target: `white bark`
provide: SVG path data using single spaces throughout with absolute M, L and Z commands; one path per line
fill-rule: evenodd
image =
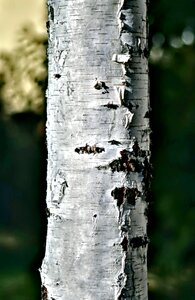
M 147 299 L 147 248 L 146 225 L 147 221 L 145 215 L 147 190 L 149 186 L 149 121 L 144 116 L 149 109 L 148 98 L 148 68 L 146 54 L 147 50 L 146 27 L 146 4 L 141 0 L 49 0 L 49 20 L 50 24 L 48 56 L 49 60 L 49 82 L 48 86 L 47 119 L 48 169 L 47 180 L 47 205 L 49 213 L 46 251 L 41 270 L 43 299 L 68 300 L 130 300 Z

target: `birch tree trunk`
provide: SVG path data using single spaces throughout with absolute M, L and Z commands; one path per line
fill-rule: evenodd
M 47 140 L 48 152 L 47 197 L 48 227 L 45 257 L 40 271 L 42 282 L 42 299 L 59 300 L 102 300 L 147 299 L 147 249 L 148 239 L 146 233 L 147 219 L 146 215 L 148 190 L 150 184 L 149 143 L 149 119 L 147 44 L 146 17 L 146 3 L 142 0 L 48 0 L 49 22 L 49 45 L 48 49 L 49 69 L 49 78 L 47 99 Z

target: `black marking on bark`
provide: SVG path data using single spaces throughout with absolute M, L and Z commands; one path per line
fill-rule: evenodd
M 115 199 L 117 200 L 117 205 L 120 210 L 120 207 L 126 200 L 128 204 L 135 206 L 137 198 L 141 196 L 141 192 L 136 188 L 132 188 L 124 187 L 124 186 L 119 188 L 117 187 L 113 190 L 111 192 L 111 196 Z
M 127 233 L 129 230 L 129 226 L 125 224 L 121 225 L 121 231 L 125 233 Z
M 52 214 L 52 215 L 55 220 L 62 221 L 63 218 L 58 214 Z
M 114 140 L 111 140 L 107 142 L 110 143 L 112 145 L 117 145 L 117 146 L 122 144 L 118 141 Z
M 48 293 L 47 289 L 43 284 L 41 287 L 41 299 L 44 300 L 48 300 Z
M 128 108 L 133 114 L 139 106 L 138 104 L 135 104 L 131 102 L 129 103 L 130 102 L 126 102 L 128 103 L 124 102 L 124 106 Z
M 132 155 L 130 151 L 126 150 L 121 150 L 120 153 L 121 157 L 117 159 L 112 161 L 109 165 L 112 171 L 113 172 L 117 171 L 118 172 L 122 171 L 129 172 L 140 172 L 141 170 L 141 166 L 140 162 L 136 159 L 132 158 Z
M 117 205 L 119 209 L 120 207 L 124 202 L 125 200 L 125 187 L 116 188 L 118 187 L 115 188 L 115 189 L 111 191 L 111 196 L 115 199 L 117 200 Z
M 135 206 L 137 198 L 141 196 L 141 192 L 136 188 L 128 188 L 126 191 L 126 196 L 127 202 L 131 205 Z
M 96 77 L 96 82 L 94 86 L 95 89 L 99 90 L 103 89 L 104 91 L 103 90 L 102 94 L 109 93 L 108 88 L 109 90 L 109 88 L 104 81 L 98 81 Z
M 129 244 L 128 240 L 126 236 L 124 236 L 123 241 L 122 239 L 121 245 L 123 249 L 123 251 L 127 252 L 128 248 L 128 244 Z
M 54 10 L 53 6 L 49 5 L 49 12 L 51 20 L 54 21 Z
M 49 21 L 46 21 L 46 25 L 47 33 L 49 33 L 50 23 Z
M 133 152 L 136 157 L 139 156 L 140 148 L 138 142 L 139 141 L 135 141 L 133 147 L 132 146 Z
M 109 163 L 109 165 L 102 166 L 98 166 L 97 168 L 98 170 L 111 168 L 112 172 L 122 172 L 120 171 L 127 172 L 142 172 L 142 173 L 144 177 L 143 182 L 147 187 L 149 183 L 148 180 L 148 165 L 146 165 L 147 159 L 147 157 L 146 157 L 149 153 L 149 151 L 141 150 L 137 141 L 135 141 L 133 147 L 132 151 L 129 151 L 125 149 L 121 151 L 120 152 L 121 157 L 118 158 Z M 76 148 L 78 150 L 75 150 L 76 152 L 83 151 Z M 144 162 L 143 160 L 144 157 Z
M 133 155 L 136 157 L 145 157 L 147 153 L 146 152 L 145 150 L 141 150 L 139 146 L 137 139 L 134 143 L 132 149 L 133 147 Z
M 97 218 L 97 214 L 94 214 L 93 217 L 96 218 Z
M 127 172 L 141 172 L 143 168 L 143 166 L 140 160 L 139 159 L 134 157 L 133 152 L 128 151 L 128 150 L 125 149 L 121 151 L 120 152 L 121 157 L 118 158 L 109 163 L 109 165 L 102 166 L 98 166 L 97 168 L 98 170 L 111 168 L 112 172 L 122 172 L 120 171 Z
M 77 152 L 79 154 L 94 154 L 94 155 L 98 153 L 104 152 L 105 150 L 105 149 L 101 147 L 97 147 L 96 145 L 90 146 L 88 144 L 84 145 L 86 146 L 80 147 L 75 148 L 75 152 Z
M 118 172 L 122 171 L 129 172 L 134 172 L 138 171 L 139 166 L 137 161 L 133 159 L 128 160 L 124 160 L 120 158 L 118 159 L 117 159 L 113 161 L 109 164 L 110 169 L 111 167 L 112 172 Z
M 149 242 L 149 240 L 147 236 L 145 235 L 143 236 L 137 236 L 130 239 L 130 244 L 133 249 L 141 247 L 146 247 L 146 246 Z
M 58 79 L 62 76 L 60 74 L 54 74 L 54 78 Z
M 146 156 L 143 163 L 143 169 L 142 174 L 144 178 L 143 179 L 143 183 L 145 184 L 146 188 L 149 188 L 150 187 L 151 179 L 151 169 L 152 169 L 151 165 L 148 160 Z
M 107 107 L 107 108 L 116 110 L 119 106 L 115 104 L 109 102 L 105 105 L 103 105 L 103 107 Z
M 126 20 L 126 18 L 125 14 L 121 13 L 119 19 L 123 21 L 124 20 Z
M 48 219 L 51 215 L 50 211 L 47 207 L 46 210 L 46 215 Z

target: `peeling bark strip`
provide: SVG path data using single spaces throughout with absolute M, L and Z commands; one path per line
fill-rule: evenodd
M 48 156 L 47 191 L 47 204 L 48 226 L 45 257 L 40 271 L 42 282 L 42 298 L 49 300 L 147 300 L 147 249 L 148 241 L 146 229 L 147 221 L 146 210 L 151 178 L 149 129 L 148 70 L 147 56 L 148 52 L 146 30 L 146 3 L 141 0 L 74 0 L 48 0 L 49 30 L 49 44 L 48 48 L 49 74 L 47 97 L 47 134 Z

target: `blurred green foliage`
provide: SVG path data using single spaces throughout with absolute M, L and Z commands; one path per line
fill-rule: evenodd
M 32 25 L 29 24 L 21 29 L 18 33 L 18 41 L 15 48 L 11 53 L 0 53 L 0 138 L 0 256 L 0 299 L 18 300 L 27 299 L 31 300 L 40 299 L 40 280 L 38 271 L 44 252 L 44 245 L 46 233 L 45 199 L 46 187 L 46 168 L 45 164 L 46 160 L 45 137 L 45 91 L 47 83 L 47 69 L 46 48 L 47 40 L 46 36 L 40 35 L 34 30 Z
M 177 1 L 159 0 L 161 1 L 151 1 L 149 10 L 150 30 L 150 44 L 151 48 L 150 65 L 151 96 L 152 116 L 151 122 L 153 132 L 152 136 L 153 188 L 153 197 L 150 209 L 149 233 L 151 240 L 149 251 L 149 299 L 178 300 L 189 300 L 194 299 L 195 293 L 194 283 L 195 273 L 195 261 L 194 257 L 195 243 L 194 233 L 195 223 L 195 198 L 194 191 L 195 173 L 194 169 L 195 161 L 194 155 L 195 147 L 195 87 L 194 83 L 195 55 L 194 33 L 195 29 L 195 0 Z
M 9 114 L 25 111 L 32 111 L 40 114 L 44 112 L 45 103 L 44 102 L 44 94 L 47 82 L 47 63 L 46 54 L 47 36 L 39 34 L 34 30 L 33 24 L 26 24 L 17 34 L 17 42 L 13 51 L 0 53 L 0 88 L 1 104 L 4 108 L 4 113 Z

